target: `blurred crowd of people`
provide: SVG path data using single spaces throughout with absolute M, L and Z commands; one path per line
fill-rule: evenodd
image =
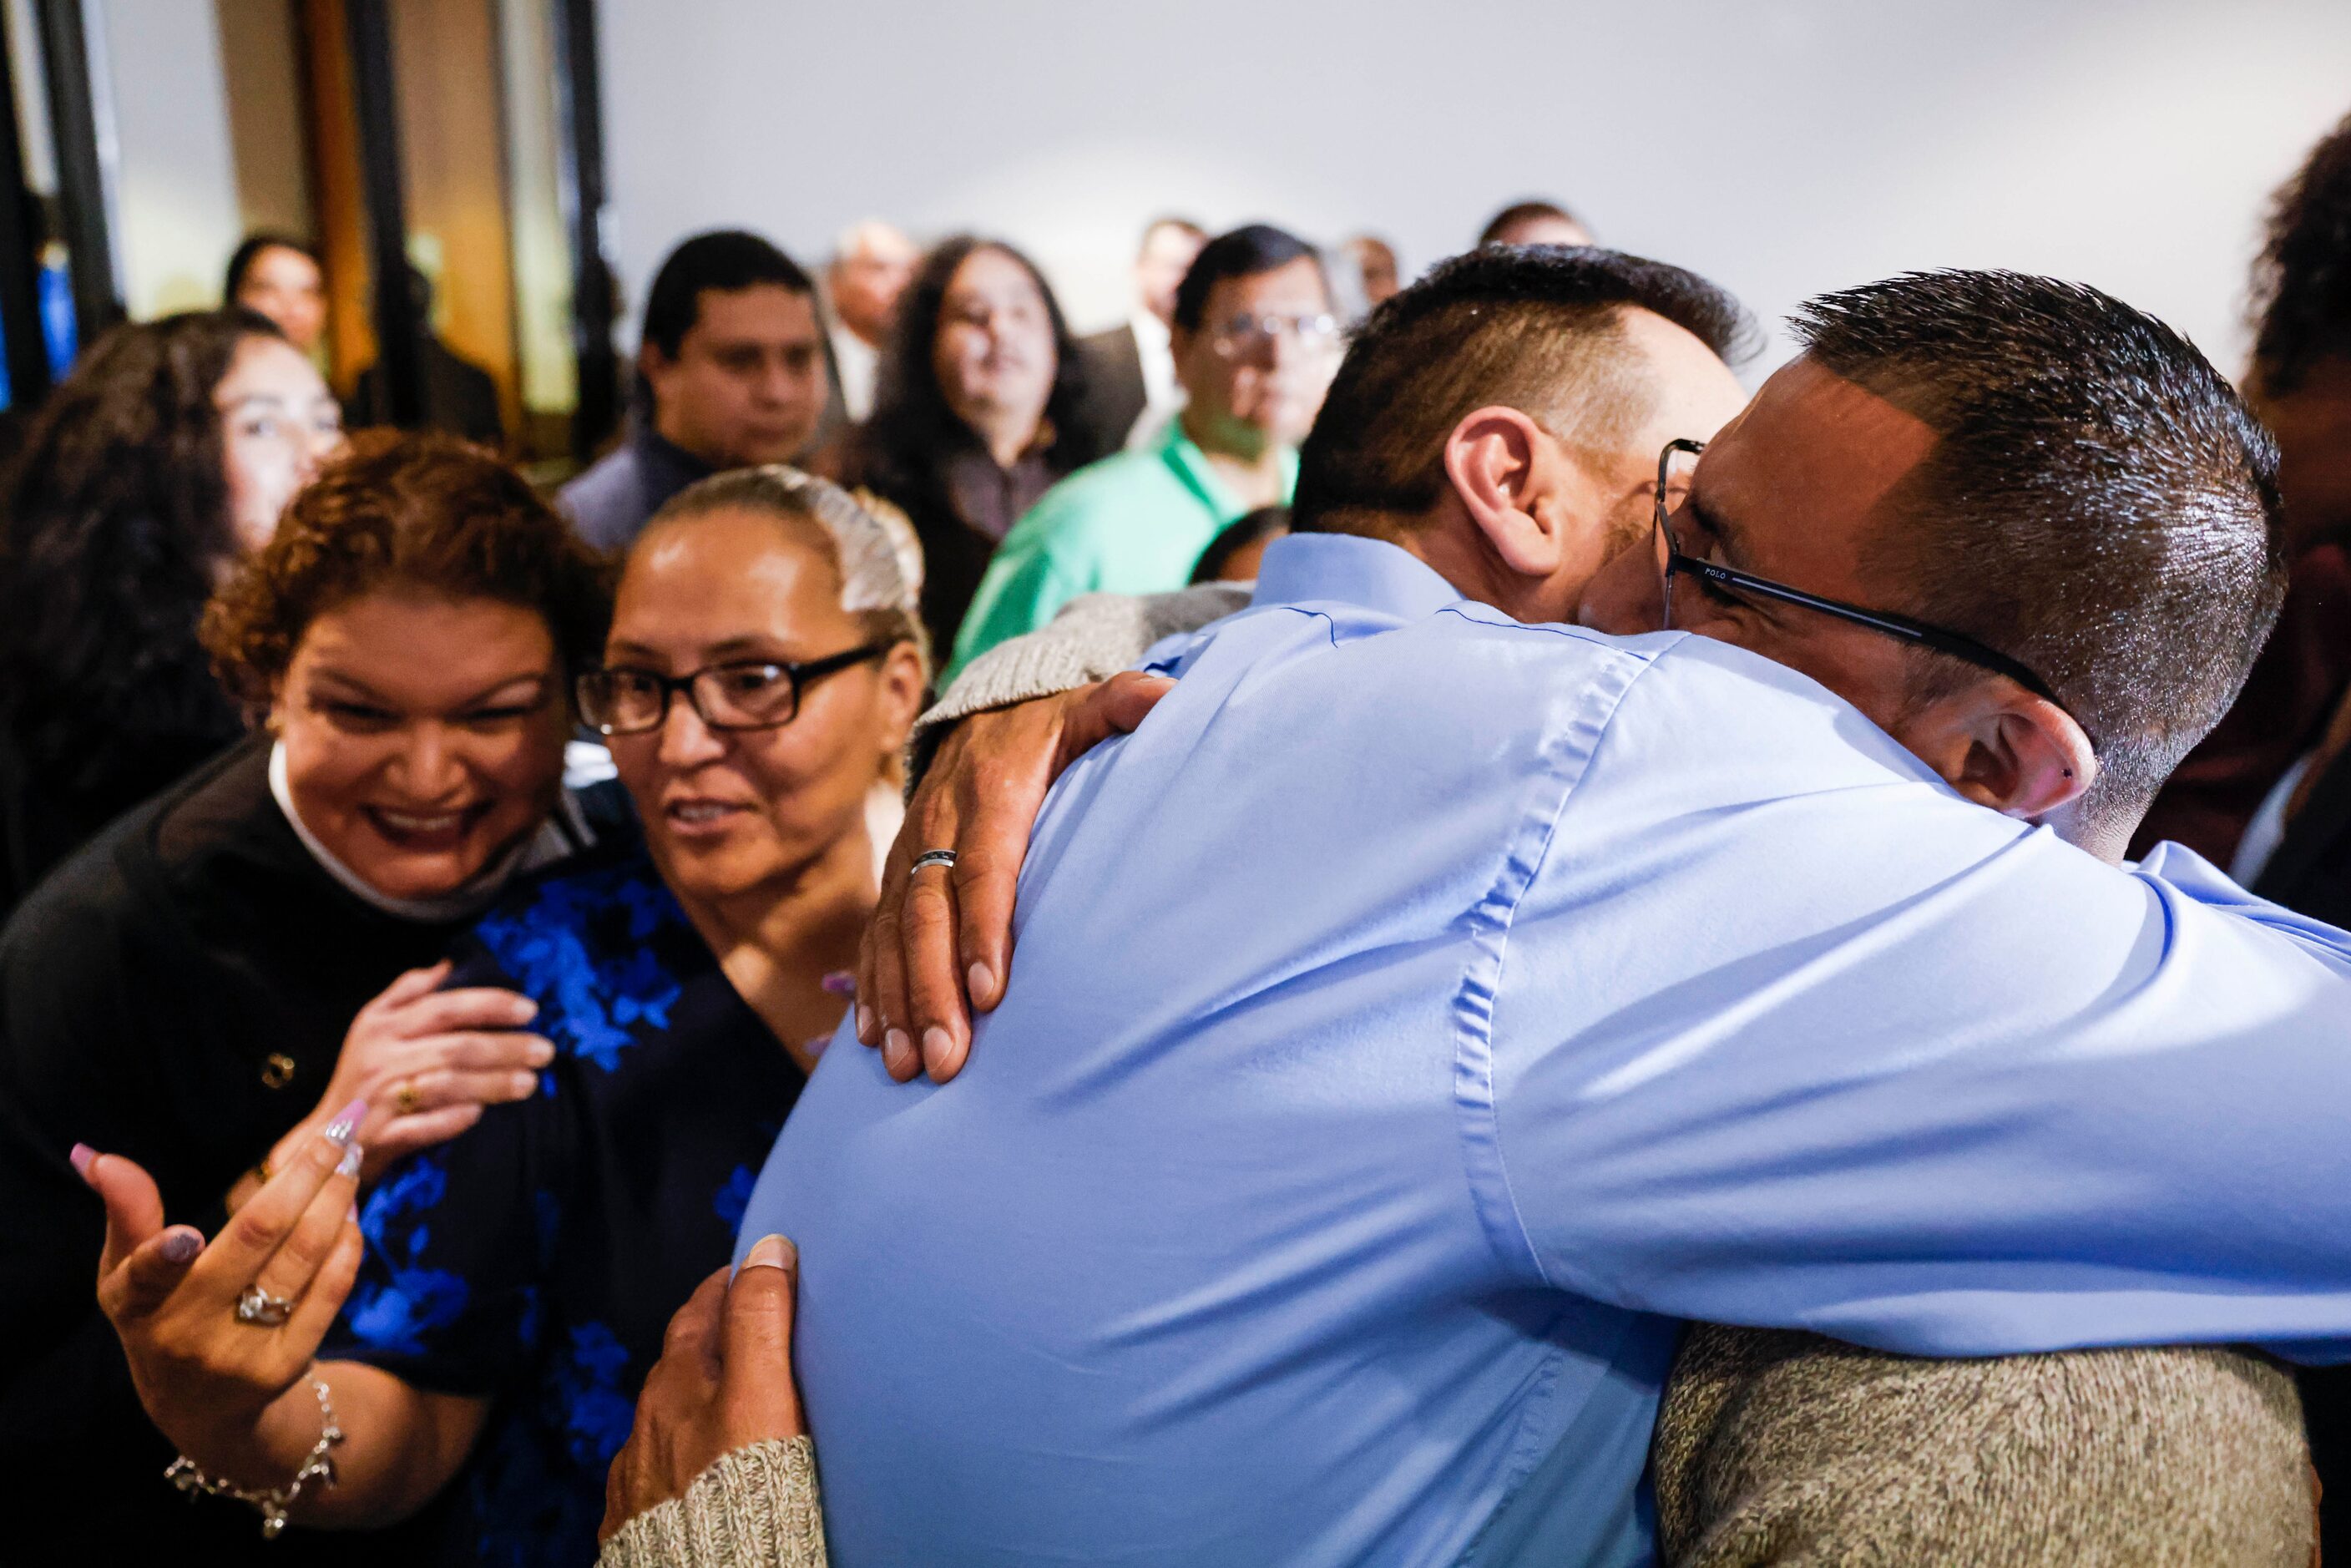
M 1343 535 L 1389 553 L 1499 621 L 1691 630 L 1717 597 L 1745 614 L 1845 617 L 2008 683 L 1980 745 L 1947 766 L 1913 720 L 1805 664 L 1957 793 L 2093 855 L 2196 852 L 2277 904 L 2351 923 L 2351 121 L 2279 193 L 2257 268 L 2243 410 L 2192 350 L 2123 305 L 2001 274 L 2019 343 L 2129 341 L 2160 367 L 2049 414 L 2086 450 L 2109 438 L 2194 447 L 2234 488 L 2102 447 L 2080 481 L 2111 492 L 2033 499 L 2105 593 L 2144 549 L 2075 526 L 2146 507 L 2176 568 L 2224 557 L 2221 524 L 2162 533 L 2195 507 L 2254 507 L 2251 565 L 2120 605 L 2074 640 L 2022 651 L 1988 627 L 2021 603 L 2006 545 L 1907 607 L 1741 565 L 1728 528 L 1667 522 L 1748 394 L 1728 369 L 1752 342 L 1737 301 L 1682 270 L 1604 249 L 1564 206 L 1525 201 L 1417 281 L 1395 248 L 1369 233 L 1330 248 L 1267 222 L 1219 232 L 1177 214 L 1140 235 L 1126 319 L 1090 337 L 1068 321 L 1043 270 L 1008 241 L 861 222 L 811 270 L 754 232 L 684 238 L 644 292 L 624 431 L 608 452 L 543 495 L 502 457 L 496 388 L 426 330 L 424 431 L 393 432 L 381 374 L 346 402 L 316 367 L 329 309 L 319 257 L 301 241 L 256 235 L 236 250 L 219 308 L 107 334 L 38 410 L 0 485 L 0 1485 L 59 1546 L 25 1560 L 372 1563 L 820 1562 L 825 1549 L 789 1364 L 749 1364 L 757 1334 L 784 1334 L 796 1254 L 768 1244 L 728 1296 L 724 1270 L 777 1228 L 759 1175 L 831 1039 L 884 1051 L 889 1077 L 953 1077 L 1009 983 L 1012 871 L 1001 841 L 956 837 L 946 804 L 1041 800 L 1051 769 L 1132 727 L 1159 693 L 1094 683 L 1155 645 L 1162 665 L 1238 710 L 1280 686 L 1217 665 L 1217 621 Z M 1452 1474 L 1444 1457 L 1367 1481 L 1367 1519 L 1407 1472 L 1427 1514 L 1505 1495 L 1494 1560 L 1544 1544 L 1718 1566 L 1778 1556 L 1786 1530 L 1907 1538 L 1838 1498 L 1886 1495 L 1876 1452 L 1839 1451 L 1769 1518 L 1719 1478 L 1802 1445 L 1769 1421 L 1795 1343 L 1668 1336 L 1608 1385 L 1667 1399 L 1637 1503 L 1510 1448 L 1507 1478 Z M 2317 1530 L 2304 1467 L 2325 1479 L 2328 1538 L 2351 1496 L 2351 1395 L 2233 1352 L 2164 1364 L 2079 1427 L 2001 1460 L 2064 1474 L 2046 1506 L 2162 1521 L 2190 1477 L 2207 1534 L 2138 1558 L 2097 1526 L 2009 1562 L 2294 1562 Z M 1188 785 L 1146 799 L 1093 790 L 1084 815 L 1037 824 L 1048 889 L 1088 888 L 1113 929 L 1073 943 L 1069 901 L 1020 949 L 1075 998 L 1134 951 L 1110 945 L 1154 850 L 1203 885 L 1255 870 L 1248 836 L 1167 843 L 1251 778 L 1202 720 Z M 1948 363 L 2044 386 L 2051 372 L 1936 346 L 1918 324 L 1932 289 L 1819 311 L 1796 369 L 1867 387 L 1940 431 Z M 2351 1342 L 2351 1236 L 2314 1244 L 2325 1267 L 2241 1286 L 2309 1310 L 1918 1338 L 1986 1352 L 2189 1341 Z M 979 1560 L 876 1513 L 893 1489 L 939 1489 L 904 1521 L 986 1518 L 951 1478 L 883 1473 L 844 1420 L 837 1479 L 857 1540 L 896 1561 Z M 1526 1268 L 1478 1299 L 1487 1324 L 1551 1342 L 1620 1332 L 1554 1295 L 1706 1316 L 1667 1291 Z M 728 1453 L 768 1456 L 731 1508 L 786 1510 L 764 1557 L 622 1527 L 683 1495 Z M 1072 1030 L 1116 1038 L 1163 995 L 1192 1023 L 1262 1008 L 1311 965 L 1078 1009 Z M 1802 1292 L 1718 1305 L 1721 1320 L 1919 1349 Z M 1479 808 L 1395 758 L 1345 776 L 1320 814 L 1434 790 L 1420 819 Z M 1925 1533 L 1818 1561 L 1931 1561 L 1970 1511 L 2023 1506 L 1937 1482 Z M 999 1171 L 986 1136 L 906 1124 L 917 1145 L 971 1157 L 1006 1185 L 975 1196 L 1016 1212 L 1070 1162 Z M 2213 1291 L 2193 1243 L 2158 1228 L 2147 1274 L 2110 1284 L 2157 1297 Z M 1071 1531 L 1114 1523 L 1149 1487 L 1081 1457 Z M 1324 1560 L 1333 1542 L 1384 1539 L 1274 1527 L 1217 1560 Z M 1165 1390 L 1175 1427 L 1281 1357 Z M 2245 665 L 2166 685 L 2185 628 Z M 1434 932 L 1364 938 L 1349 973 L 1437 951 Z M 2339 999 L 2299 971 L 2243 1005 L 2288 1014 Z M 2125 779 L 2132 807 L 2082 827 L 2076 780 Z M 1079 632 L 1126 616 L 1115 656 L 1054 664 Z M 1611 621 L 1608 562 L 1664 603 Z M 1961 510 L 2013 497 L 1919 462 Z M 1452 873 L 1366 841 L 1419 896 Z M 1106 1538 L 1025 1539 L 1012 1553 L 1083 1560 Z M 1210 938 L 1248 917 L 1165 893 Z M 970 714 L 998 714 L 1003 761 L 977 760 Z M 1949 1321 L 1972 1324 L 1970 1291 L 2008 1288 L 1954 1274 Z M 958 1269 L 904 1315 L 955 1314 Z M 2150 718 L 2117 692 L 2162 690 L 2177 710 Z M 1543 803 L 1515 786 L 1496 810 L 1514 823 Z M 1480 777 L 1506 780 L 1516 755 L 1493 746 Z M 1792 467 L 1762 494 L 1797 493 L 1815 470 Z

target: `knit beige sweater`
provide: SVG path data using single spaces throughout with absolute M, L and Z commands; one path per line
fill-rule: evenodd
M 2215 1348 L 2095 1351 L 1970 1361 L 1928 1361 L 1878 1354 L 1802 1333 L 1698 1326 L 1690 1332 L 1670 1379 L 1652 1455 L 1661 1540 L 1672 1568 L 1745 1568 L 1751 1564 L 1803 1564 L 1810 1568 L 1906 1568 L 1918 1564 L 1966 1564 L 1972 1568 L 2308 1568 L 2314 1541 L 2314 1500 L 2294 1384 L 2279 1367 L 2252 1355 Z

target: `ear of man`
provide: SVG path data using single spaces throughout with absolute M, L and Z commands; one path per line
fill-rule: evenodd
M 1979 679 L 1919 705 L 1906 715 L 1895 737 L 1970 800 L 2023 821 L 2062 822 L 2067 810 L 2095 781 L 2098 764 L 2086 733 L 2063 708 L 2001 678 Z

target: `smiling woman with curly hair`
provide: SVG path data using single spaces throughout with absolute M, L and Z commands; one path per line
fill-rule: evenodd
M 73 1521 L 85 1561 L 244 1561 L 256 1543 L 251 1515 L 210 1499 L 193 1510 L 160 1479 L 172 1448 L 142 1411 L 129 1362 L 91 1295 L 105 1218 L 82 1173 L 137 1165 L 152 1175 L 152 1215 L 172 1217 L 176 1247 L 233 1228 L 227 1218 L 357 1099 L 379 1107 L 358 1126 L 374 1163 L 452 1137 L 494 1104 L 531 1093 L 552 1047 L 520 1030 L 535 1009 L 507 990 L 441 988 L 443 956 L 514 878 L 626 827 L 621 803 L 601 816 L 561 787 L 573 674 L 599 650 L 609 603 L 605 566 L 516 472 L 447 436 L 365 435 L 303 490 L 257 551 L 210 566 L 225 578 L 204 621 L 208 649 L 260 729 L 110 827 L 59 866 L 0 933 L 0 1469 Z M 418 1560 L 398 1541 L 280 1542 L 274 1559 L 356 1564 Z

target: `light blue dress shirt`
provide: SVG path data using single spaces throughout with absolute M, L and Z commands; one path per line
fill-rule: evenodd
M 1855 710 L 1804 677 L 1728 645 L 1673 632 L 1627 640 L 1508 621 L 1388 544 L 1297 535 L 1271 547 L 1251 609 L 1156 653 L 1182 681 L 1137 733 L 1082 758 L 1049 798 L 1022 880 L 1009 988 L 952 1085 L 898 1086 L 844 1033 L 823 1061 L 766 1166 L 741 1234 L 795 1237 L 804 1280 L 796 1346 L 839 1563 L 1641 1563 L 1655 1551 L 1640 1477 L 1679 1319 L 1806 1327 L 1895 1351 L 1962 1355 L 2131 1342 L 2254 1341 L 2313 1350 L 2351 1332 L 2351 950 L 2342 935 L 2256 901 L 2176 849 L 2127 873 L 1959 799 Z

